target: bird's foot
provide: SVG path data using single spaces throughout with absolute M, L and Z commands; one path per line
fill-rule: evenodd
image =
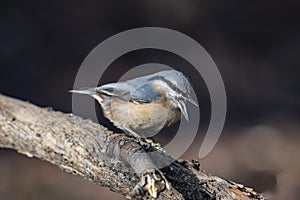
M 146 138 L 146 140 L 145 138 L 146 142 L 150 144 L 151 146 L 152 147 L 159 150 L 163 150 L 163 149 L 160 144 L 160 143 L 155 142 L 153 139 L 150 139 Z
M 156 143 L 153 139 L 147 138 L 139 138 L 139 144 L 143 146 L 144 149 L 150 149 L 151 147 L 158 150 L 164 151 L 160 144 L 161 143 Z
M 138 138 L 138 143 L 145 149 L 150 149 L 151 147 L 151 143 L 149 143 L 146 139 L 142 138 Z

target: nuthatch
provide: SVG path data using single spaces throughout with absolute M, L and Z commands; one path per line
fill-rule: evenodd
M 198 106 L 191 96 L 191 91 L 192 87 L 190 82 L 186 76 L 181 72 L 174 70 L 166 70 L 153 74 L 132 79 L 125 82 L 110 83 L 94 88 L 75 90 L 71 90 L 70 92 L 89 95 L 95 98 L 100 104 L 104 112 L 104 116 L 110 120 L 117 127 L 129 134 L 139 138 L 147 138 L 151 134 L 157 132 L 163 128 L 173 125 L 180 120 L 182 114 L 188 121 L 188 115 L 186 105 L 187 100 L 196 106 Z

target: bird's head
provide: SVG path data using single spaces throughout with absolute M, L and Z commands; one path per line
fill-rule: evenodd
M 185 75 L 181 72 L 174 70 L 166 70 L 155 74 L 150 79 L 154 81 L 160 87 L 161 91 L 166 97 L 167 99 L 174 107 L 179 108 L 182 114 L 185 118 L 187 121 L 189 118 L 187 110 L 186 103 L 187 102 L 189 102 L 198 107 L 198 105 L 196 101 L 191 97 L 191 94 L 192 86 L 187 76 Z

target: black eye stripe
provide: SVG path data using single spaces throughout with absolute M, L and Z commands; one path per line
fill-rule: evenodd
M 148 80 L 151 80 L 149 81 L 156 80 L 161 80 L 167 83 L 170 88 L 176 92 L 180 93 L 184 96 L 187 96 L 188 94 L 179 89 L 179 88 L 170 81 L 164 77 L 162 76 L 154 76 Z

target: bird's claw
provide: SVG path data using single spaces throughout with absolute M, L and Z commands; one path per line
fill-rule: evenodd
M 160 144 L 161 143 L 157 143 L 153 140 L 148 138 L 139 138 L 139 140 L 138 141 L 141 146 L 143 146 L 144 149 L 150 149 L 152 147 L 155 149 L 159 150 L 164 151 Z

